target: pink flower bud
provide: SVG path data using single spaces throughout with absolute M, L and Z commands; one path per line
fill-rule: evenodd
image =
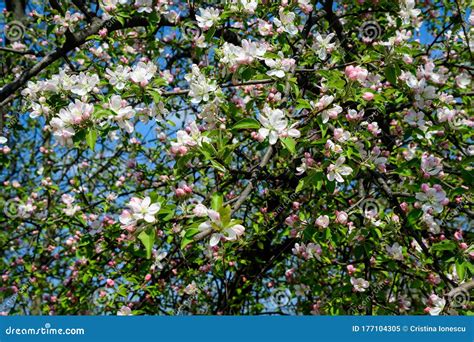
M 188 151 L 187 147 L 183 146 L 180 146 L 178 149 L 178 155 L 183 156 L 188 152 Z
M 108 31 L 107 28 L 101 28 L 103 29 L 99 30 L 99 32 L 98 32 L 100 37 L 103 38 L 106 36 Z
M 346 224 L 348 219 L 348 214 L 343 211 L 339 212 L 340 211 L 336 211 L 336 222 L 337 222 L 341 224 Z
M 456 231 L 454 234 L 454 238 L 459 241 L 461 241 L 463 239 L 462 232 L 463 231 Z
M 185 190 L 181 189 L 182 188 L 177 188 L 175 191 L 175 195 L 178 197 L 182 197 L 186 195 L 186 194 Z
M 423 192 L 427 192 L 429 189 L 429 185 L 425 183 L 424 182 L 421 186 L 421 189 Z
M 373 100 L 374 96 L 374 94 L 370 92 L 365 92 L 362 96 L 363 99 L 367 101 L 369 101 Z
M 193 190 L 190 186 L 186 185 L 185 185 L 183 186 L 182 187 L 182 188 L 185 192 L 189 194 L 193 192 Z
M 353 275 L 356 271 L 356 268 L 352 265 L 347 265 L 347 267 L 346 267 L 349 274 L 349 275 Z

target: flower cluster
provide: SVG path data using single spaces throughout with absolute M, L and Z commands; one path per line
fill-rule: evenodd
M 160 203 L 151 203 L 151 197 L 146 197 L 142 199 L 136 197 L 132 197 L 127 206 L 128 206 L 129 210 L 123 210 L 120 216 L 120 222 L 124 227 L 129 229 L 136 226 L 143 221 L 147 223 L 152 223 L 156 221 L 155 215 L 160 211 L 161 207 Z

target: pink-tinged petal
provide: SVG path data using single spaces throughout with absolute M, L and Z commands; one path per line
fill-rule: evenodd
M 332 173 L 328 173 L 327 176 L 328 180 L 330 181 L 334 181 L 334 176 L 335 176 L 334 172 L 330 172 Z
M 342 175 L 350 175 L 352 173 L 353 169 L 347 166 L 343 166 L 339 168 L 339 173 Z
M 208 211 L 207 207 L 202 204 L 197 204 L 195 208 L 194 207 L 193 212 L 196 216 L 200 217 L 203 217 L 208 215 Z
M 221 237 L 221 234 L 215 233 L 216 234 L 212 234 L 210 241 L 210 246 L 212 247 L 216 246 L 219 242 Z
M 260 128 L 258 132 L 260 136 L 261 136 L 265 139 L 269 134 L 270 133 L 269 129 L 265 128 Z
M 156 221 L 154 220 L 156 220 L 154 216 L 149 214 L 145 214 L 144 216 L 144 220 L 149 223 L 152 223 Z
M 141 200 L 140 200 L 136 198 L 132 198 L 128 205 L 129 208 L 132 209 L 133 212 L 140 212 L 141 210 Z
M 220 215 L 217 211 L 213 210 L 208 210 L 208 215 L 211 220 L 215 223 L 220 223 Z
M 148 208 L 150 206 L 151 202 L 150 196 L 149 198 L 148 196 L 144 198 L 141 204 L 141 207 L 144 208 Z
M 223 234 L 223 237 L 227 240 L 229 241 L 236 240 L 237 236 L 235 232 L 230 228 L 225 229 L 225 231 L 226 234 Z
M 148 213 L 152 215 L 156 214 L 161 208 L 161 205 L 158 203 L 154 203 L 153 205 L 152 203 L 148 209 Z
M 344 164 L 345 160 L 345 157 L 344 156 L 340 156 L 336 161 L 336 167 L 338 167 Z
M 277 142 L 278 138 L 278 133 L 275 131 L 270 131 L 269 142 L 272 146 L 273 145 Z
M 340 174 L 336 172 L 334 175 L 335 178 L 337 182 L 342 183 L 344 182 L 344 180 Z
M 323 111 L 321 114 L 322 120 L 323 123 L 327 123 L 329 120 L 329 115 L 327 111 Z
M 211 229 L 211 224 L 207 221 L 203 223 L 201 223 L 198 227 L 198 229 L 201 231 L 207 231 Z
M 123 124 L 124 125 L 124 129 L 125 129 L 127 133 L 133 133 L 134 129 L 134 126 L 128 121 L 124 121 Z
M 300 131 L 296 129 L 289 129 L 288 131 L 288 135 L 291 137 L 295 138 L 299 138 L 301 135 Z
M 244 235 L 245 229 L 242 225 L 238 224 L 239 225 L 234 225 L 231 229 L 235 232 L 237 236 L 241 236 L 243 233 Z
M 121 214 L 119 218 L 119 221 L 124 225 L 128 225 L 133 222 L 133 220 L 130 212 L 126 210 L 124 210 Z

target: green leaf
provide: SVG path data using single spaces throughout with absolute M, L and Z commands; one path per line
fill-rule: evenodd
M 194 226 L 199 223 L 195 223 L 189 228 L 185 230 L 183 238 L 181 241 L 180 248 L 183 249 L 194 241 L 193 237 L 201 231 L 199 229 L 194 227 Z
M 257 120 L 250 118 L 246 118 L 236 123 L 232 128 L 233 129 L 256 129 L 260 128 L 260 124 Z
M 188 245 L 193 242 L 193 239 L 192 239 L 185 237 L 184 237 L 181 242 L 180 248 L 183 249 Z
M 446 240 L 444 240 L 440 242 L 432 245 L 431 250 L 434 251 L 449 251 L 454 250 L 458 247 L 457 246 L 453 241 Z
M 97 131 L 93 129 L 89 129 L 87 132 L 86 137 L 86 141 L 91 150 L 94 150 L 96 141 L 97 139 Z
M 296 141 L 292 138 L 282 138 L 280 139 L 282 143 L 289 152 L 293 154 L 296 154 Z
M 379 239 L 382 239 L 383 236 L 380 230 L 381 229 L 375 228 L 374 227 L 374 231 Z
M 310 101 L 308 101 L 304 99 L 298 99 L 297 102 L 296 110 L 305 109 L 310 109 L 312 108 L 309 102 Z
M 222 172 L 226 172 L 226 170 L 225 166 L 218 162 L 212 159 L 210 161 L 214 168 Z
M 210 39 L 215 35 L 216 29 L 217 28 L 213 27 L 211 29 L 206 32 L 205 37 L 206 41 L 212 40 Z
M 216 211 L 220 211 L 218 210 L 222 207 L 223 201 L 223 197 L 221 193 L 215 193 L 212 195 L 211 202 L 211 208 Z
M 311 176 L 311 183 L 315 186 L 317 190 L 321 190 L 323 183 L 324 176 L 322 172 L 316 172 L 315 174 Z
M 462 178 L 463 178 L 465 183 L 468 185 L 474 185 L 474 177 L 472 173 L 472 171 L 466 170 L 460 170 Z
M 393 85 L 396 85 L 398 76 L 401 74 L 400 68 L 395 64 L 391 65 L 390 65 L 385 68 L 385 76 L 388 81 Z
M 334 181 L 328 181 L 330 180 L 326 181 L 326 188 L 331 195 L 334 192 L 335 188 L 336 185 Z
M 155 103 L 156 104 L 160 103 L 162 99 L 161 96 L 161 95 L 158 91 L 154 90 L 148 90 L 148 93 L 152 96 L 153 100 Z
M 313 186 L 318 190 L 321 190 L 323 183 L 324 176 L 322 172 L 318 171 L 310 171 L 310 172 L 307 176 L 300 180 L 296 189 L 295 192 L 298 192 L 308 187 Z
M 464 261 L 458 260 L 456 262 L 456 272 L 460 281 L 463 281 L 465 277 L 466 266 Z
M 201 146 L 200 151 L 206 158 L 207 159 L 211 160 L 217 154 L 217 150 L 215 149 L 213 145 L 205 142 L 202 142 Z
M 474 265 L 471 265 L 473 264 L 469 262 L 465 262 L 464 264 L 466 268 L 468 268 L 470 273 L 472 274 L 470 275 L 474 275 Z
M 155 232 L 153 228 L 151 228 L 141 232 L 138 236 L 138 237 L 143 244 L 146 250 L 147 259 L 151 259 L 152 249 L 154 244 L 155 238 Z
M 423 214 L 422 210 L 418 209 L 413 209 L 407 217 L 407 220 L 410 226 L 414 226 L 422 215 Z
M 304 178 L 300 180 L 295 190 L 296 194 L 297 193 L 302 190 L 305 186 L 305 179 L 307 178 Z
M 189 228 L 191 229 L 187 229 L 185 233 L 185 237 L 187 238 L 191 238 L 195 235 L 199 233 L 201 231 L 197 228 Z
M 230 205 L 226 205 L 228 206 L 223 206 L 218 210 L 223 227 L 227 227 L 229 225 L 231 218 L 231 210 L 232 212 Z
M 413 168 L 417 168 L 420 162 L 422 161 L 418 160 L 420 159 L 414 158 L 411 160 L 403 163 L 393 172 L 403 176 L 410 176 L 415 172 L 411 169 Z

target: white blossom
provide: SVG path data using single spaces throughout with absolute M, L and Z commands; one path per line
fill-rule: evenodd
M 292 36 L 297 34 L 298 30 L 294 23 L 296 18 L 296 14 L 292 12 L 285 12 L 284 8 L 282 7 L 279 11 L 279 18 L 274 18 L 274 22 L 276 26 L 286 32 Z
M 351 277 L 351 284 L 352 284 L 355 291 L 358 292 L 365 292 L 366 290 L 369 286 L 369 282 L 362 278 L 359 278 Z
M 331 40 L 334 38 L 335 34 L 331 33 L 323 37 L 320 33 L 317 33 L 315 37 L 314 38 L 314 42 L 312 47 L 316 52 L 321 60 L 325 60 L 327 56 L 327 53 L 333 51 L 336 45 L 336 43 L 331 43 Z
M 205 9 L 200 7 L 199 12 L 201 14 L 197 15 L 196 14 L 196 18 L 198 26 L 204 30 L 208 30 L 210 28 L 219 21 L 220 17 L 220 12 L 219 10 L 215 8 L 210 7 Z
M 269 142 L 272 146 L 277 142 L 278 138 L 286 137 L 288 136 L 296 138 L 300 137 L 300 133 L 293 125 L 288 128 L 288 120 L 285 115 L 283 111 L 279 109 L 272 109 L 266 105 L 260 114 L 259 119 L 263 127 L 259 129 L 259 133 L 264 139 L 269 137 Z
M 402 247 L 396 242 L 391 246 L 386 246 L 386 248 L 388 255 L 392 258 L 396 260 L 402 260 L 403 258 Z
M 114 70 L 112 70 L 108 68 L 106 70 L 106 78 L 108 78 L 110 84 L 119 90 L 123 90 L 125 87 L 126 83 L 130 78 L 131 67 L 127 66 L 120 65 Z
M 209 101 L 211 94 L 215 93 L 217 89 L 216 83 L 207 79 L 200 71 L 199 67 L 196 65 L 192 65 L 192 69 L 191 73 L 186 75 L 185 78 L 189 83 L 190 90 L 189 95 L 191 98 L 191 102 L 195 104 L 199 104 L 201 102 L 205 102 Z
M 328 173 L 327 176 L 328 180 L 333 181 L 335 180 L 340 183 L 344 182 L 344 180 L 342 176 L 346 176 L 350 175 L 353 171 L 354 170 L 350 167 L 344 164 L 345 160 L 345 156 L 341 156 L 337 159 L 335 164 L 331 164 L 327 169 Z
M 119 95 L 113 95 L 109 101 L 109 108 L 116 114 L 112 118 L 119 126 L 121 128 L 130 133 L 134 132 L 134 127 L 130 120 L 135 116 L 135 111 L 132 107 L 128 105 L 127 101 L 123 100 Z

